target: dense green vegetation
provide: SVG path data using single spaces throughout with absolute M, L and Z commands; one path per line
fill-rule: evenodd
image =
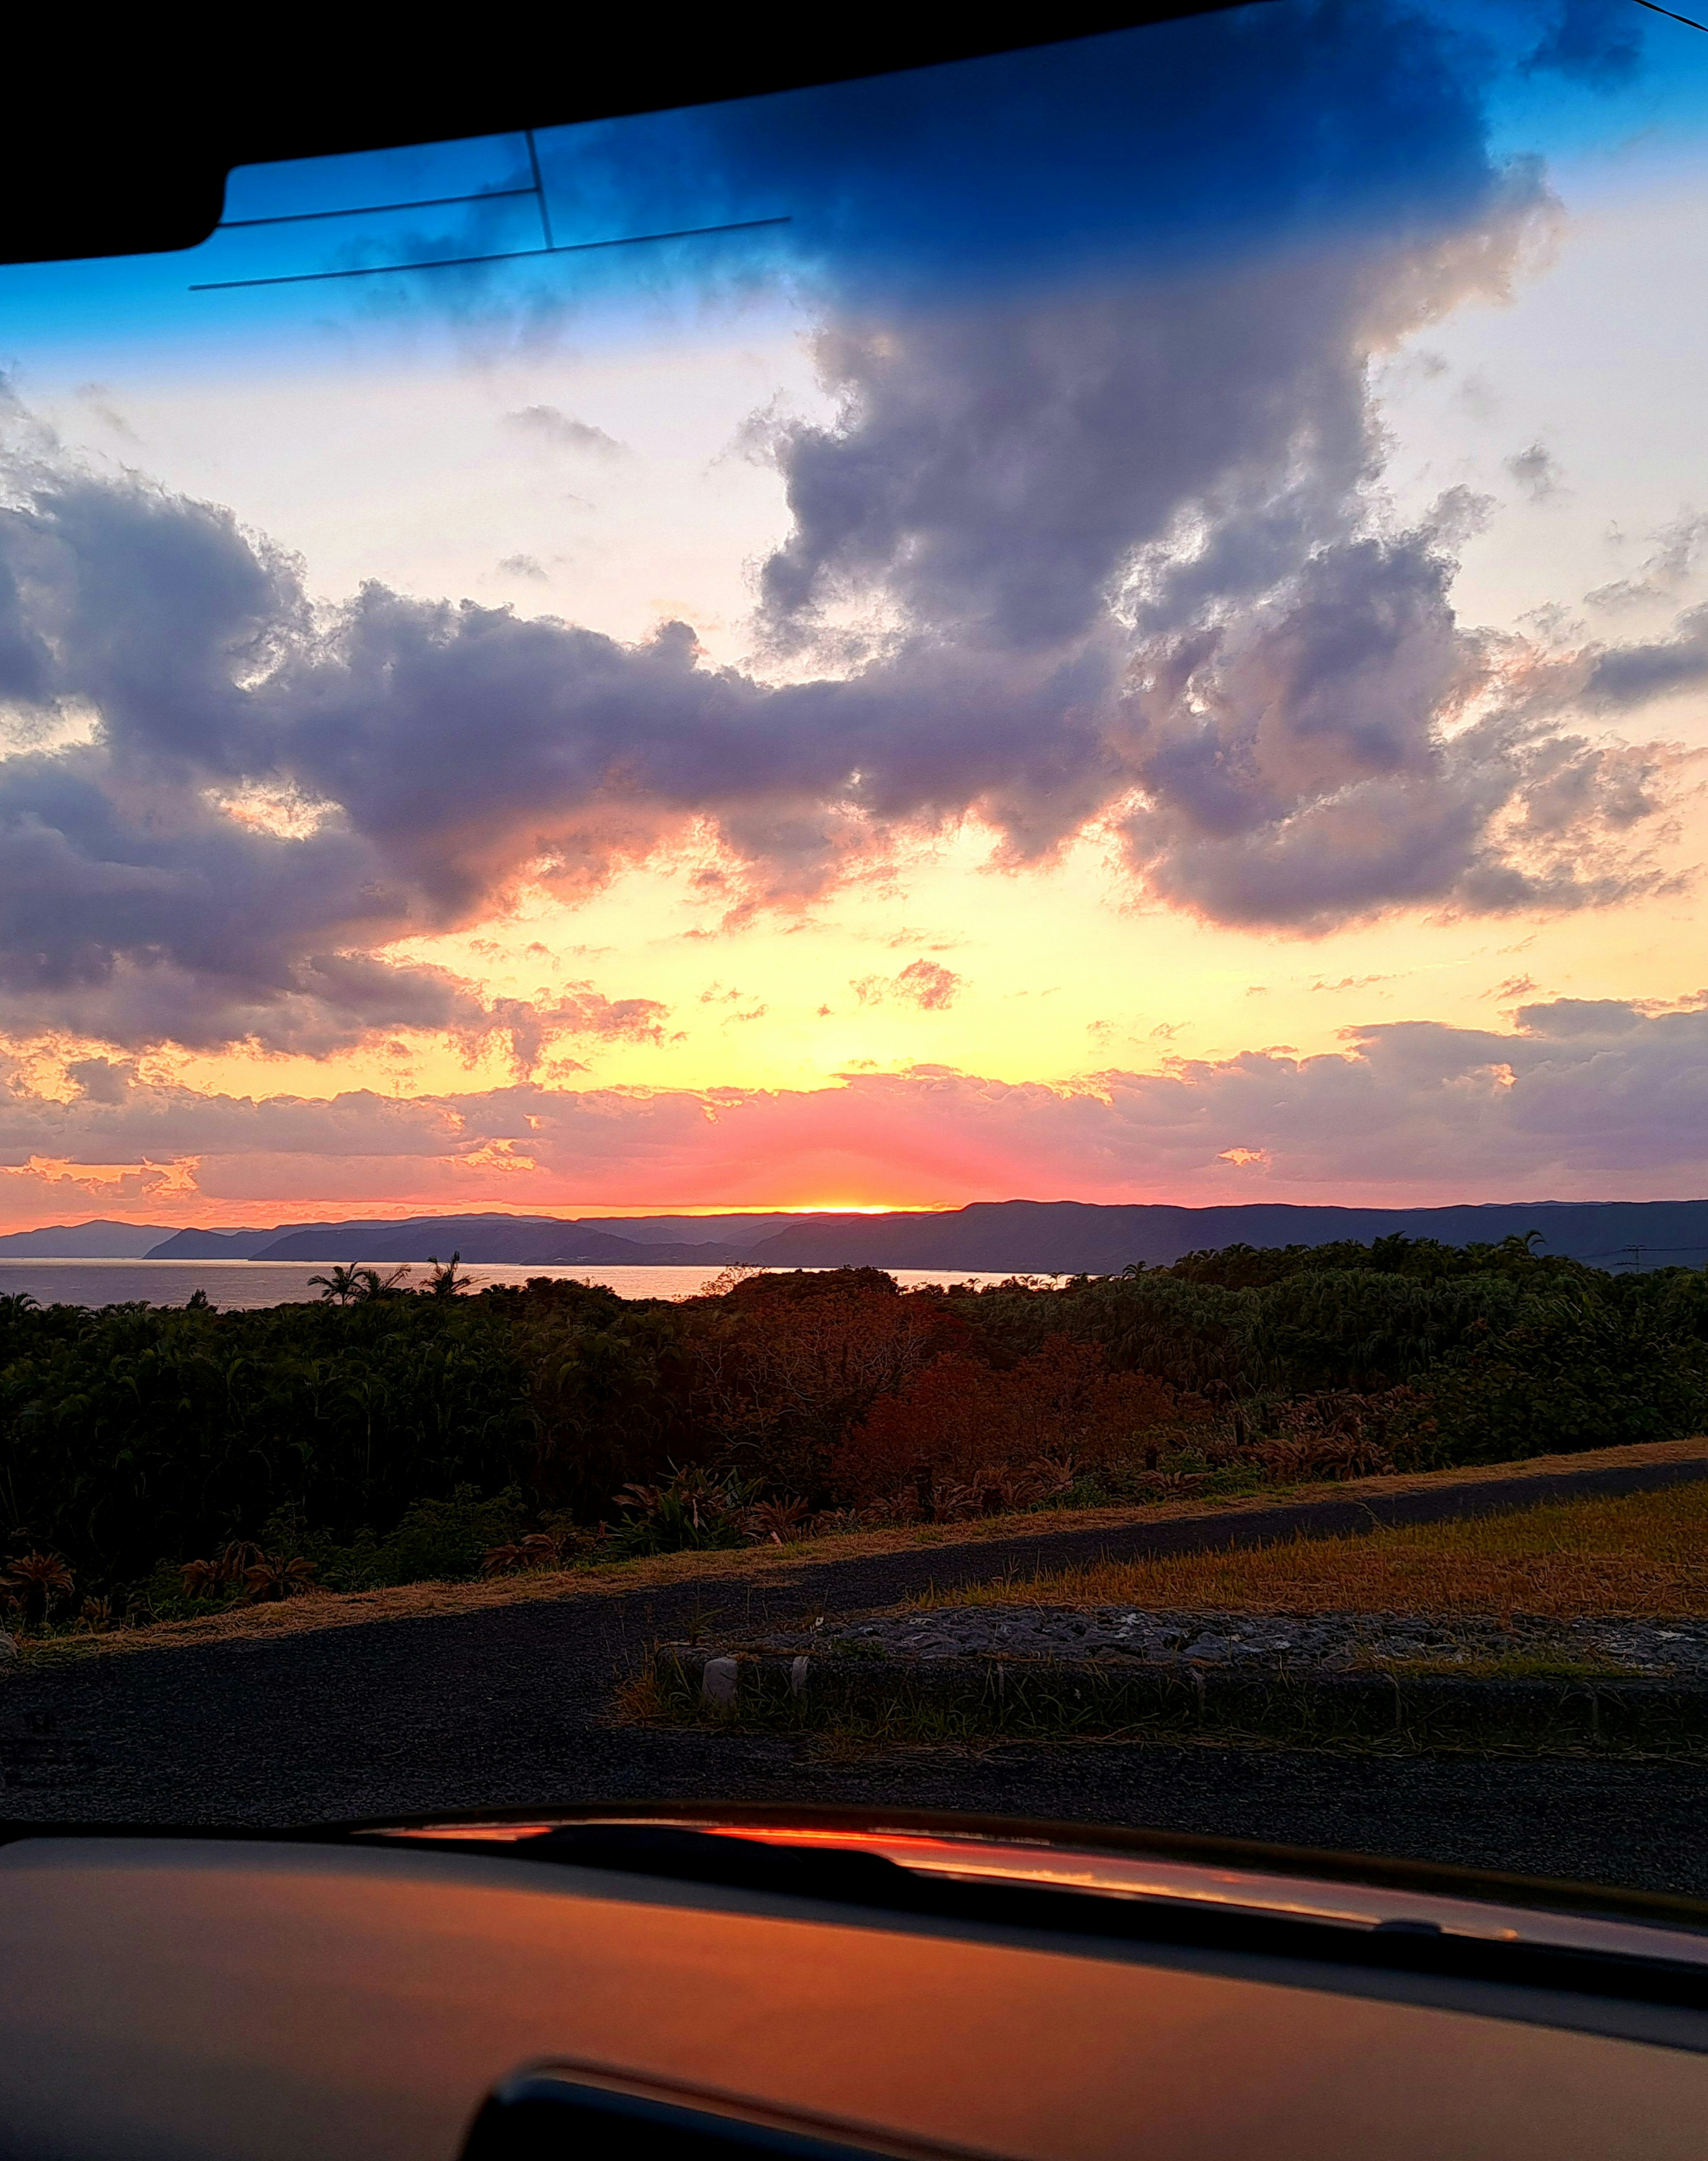
M 1660 1440 L 1708 1427 L 1708 1272 L 1617 1275 L 1533 1255 L 1521 1241 L 1467 1250 L 1395 1237 L 1367 1246 L 1221 1251 L 1112 1278 L 903 1293 L 875 1269 L 732 1278 L 711 1294 L 671 1304 L 558 1281 L 462 1296 L 449 1273 L 427 1294 L 336 1270 L 325 1301 L 245 1313 L 123 1304 L 96 1311 L 0 1299 L 0 1520 L 13 1606 L 26 1622 L 204 1611 L 209 1601 L 456 1575 L 565 1557 L 801 1536 L 839 1524 L 948 1518 L 985 1509 L 1173 1492 Z

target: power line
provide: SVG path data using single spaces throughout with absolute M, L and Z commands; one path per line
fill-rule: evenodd
M 233 220 L 222 220 L 216 230 L 236 230 L 387 213 L 529 196 L 537 191 L 531 186 L 402 202 Z
M 1595 1253 L 1575 1257 L 1582 1259 L 1590 1260 L 1637 1252 L 1666 1253 L 1708 1252 L 1708 1240 L 1694 1244 L 1681 1247 L 1666 1247 L 1645 1244 L 1639 1246 L 1628 1245 L 1612 1249 L 1601 1249 Z M 1558 1258 L 1562 1256 L 1544 1257 Z
M 667 232 L 513 251 L 487 253 L 460 258 L 430 259 L 423 262 L 384 264 L 288 275 L 206 282 L 190 285 L 189 291 L 200 292 L 268 287 L 545 257 L 777 227 L 793 222 L 789 215 Z M 532 195 L 533 189 L 513 191 Z
M 784 216 L 576 243 L 556 243 L 534 128 L 522 130 L 531 174 L 531 185 L 401 202 L 222 221 L 217 230 L 247 229 L 531 197 L 537 200 L 544 244 L 535 248 L 485 252 L 462 257 L 192 284 L 191 293 L 252 289 L 509 261 L 758 229 L 791 222 Z
M 1649 11 L 1708 34 L 1708 24 L 1682 15 L 1657 4 L 1657 0 L 1634 0 L 1634 3 L 1644 8 Z

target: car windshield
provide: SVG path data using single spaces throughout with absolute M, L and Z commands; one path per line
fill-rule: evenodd
M 217 230 L 189 251 L 0 268 L 0 1813 L 91 1820 L 293 1822 L 729 1794 L 1141 1825 L 1708 1893 L 1695 1814 L 1708 1725 L 1708 1008 L 1700 919 L 1708 711 L 1708 34 L 1638 0 L 1272 0 L 1049 45 L 685 109 L 235 169 Z

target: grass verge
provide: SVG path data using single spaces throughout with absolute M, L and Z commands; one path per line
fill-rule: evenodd
M 230 1641 L 258 1641 L 325 1628 L 464 1615 L 511 1605 L 645 1591 L 692 1582 L 738 1585 L 756 1580 L 806 1583 L 813 1569 L 830 1564 L 928 1549 L 1219 1517 L 1295 1503 L 1351 1501 L 1615 1467 L 1708 1461 L 1708 1439 L 1696 1438 L 1429 1473 L 1388 1476 L 1268 1490 L 1255 1497 L 1110 1508 L 1033 1511 L 951 1524 L 846 1534 L 805 1543 L 709 1552 L 686 1552 L 472 1582 L 425 1582 L 363 1592 L 315 1592 L 268 1605 L 228 1609 L 202 1617 L 90 1635 L 25 1640 L 20 1646 L 23 1666 Z M 1101 1585 L 1104 1573 L 1091 1569 L 1023 1578 L 1010 1574 L 996 1585 L 942 1595 L 942 1602 L 1039 1603 L 1041 1586 Z M 1325 1549 L 1347 1551 L 1381 1540 L 1434 1536 L 1440 1534 L 1377 1532 L 1357 1539 L 1315 1540 L 1242 1554 L 1185 1556 L 1180 1561 L 1106 1565 L 1117 1571 L 1224 1562 L 1233 1565 Z M 1134 1592 L 1089 1589 L 1051 1591 L 1049 1603 L 1133 1602 Z M 1688 1493 L 1708 1511 L 1708 1481 L 1642 1497 L 1676 1512 Z M 1229 1603 L 1221 1598 L 1172 1596 L 1152 1602 L 1181 1606 Z M 1441 1529 L 1491 1528 L 1515 1518 L 1501 1517 Z M 1295 1610 L 1283 1601 L 1259 1609 L 1245 1599 L 1247 1610 Z M 1623 1502 L 1591 1502 L 1569 1506 L 1622 1507 Z M 1591 1604 L 1572 1610 L 1627 1611 Z
M 918 1603 L 930 1606 L 1036 1605 L 1299 1614 L 1324 1612 L 1627 1617 L 1708 1617 L 1708 1483 L 1691 1483 L 1644 1493 L 1544 1503 L 1526 1509 L 1413 1528 L 1379 1529 L 1353 1538 L 1301 1539 L 1268 1547 L 1099 1563 L 925 1594 Z

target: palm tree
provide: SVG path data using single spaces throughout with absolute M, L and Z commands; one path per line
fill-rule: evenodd
M 466 1275 L 459 1275 L 460 1251 L 454 1251 L 449 1263 L 441 1265 L 435 1256 L 429 1256 L 430 1264 L 434 1272 L 429 1279 L 428 1294 L 437 1299 L 446 1299 L 460 1294 L 472 1279 Z
M 342 1305 L 365 1294 L 361 1272 L 353 1265 L 347 1267 L 334 1264 L 329 1274 L 312 1274 L 308 1279 L 309 1286 L 320 1288 L 322 1300 L 334 1300 Z
M 411 1268 L 407 1263 L 395 1268 L 387 1276 L 382 1277 L 378 1270 L 371 1267 L 353 1270 L 359 1286 L 352 1294 L 358 1299 L 367 1301 L 383 1299 L 401 1294 L 407 1290 Z

